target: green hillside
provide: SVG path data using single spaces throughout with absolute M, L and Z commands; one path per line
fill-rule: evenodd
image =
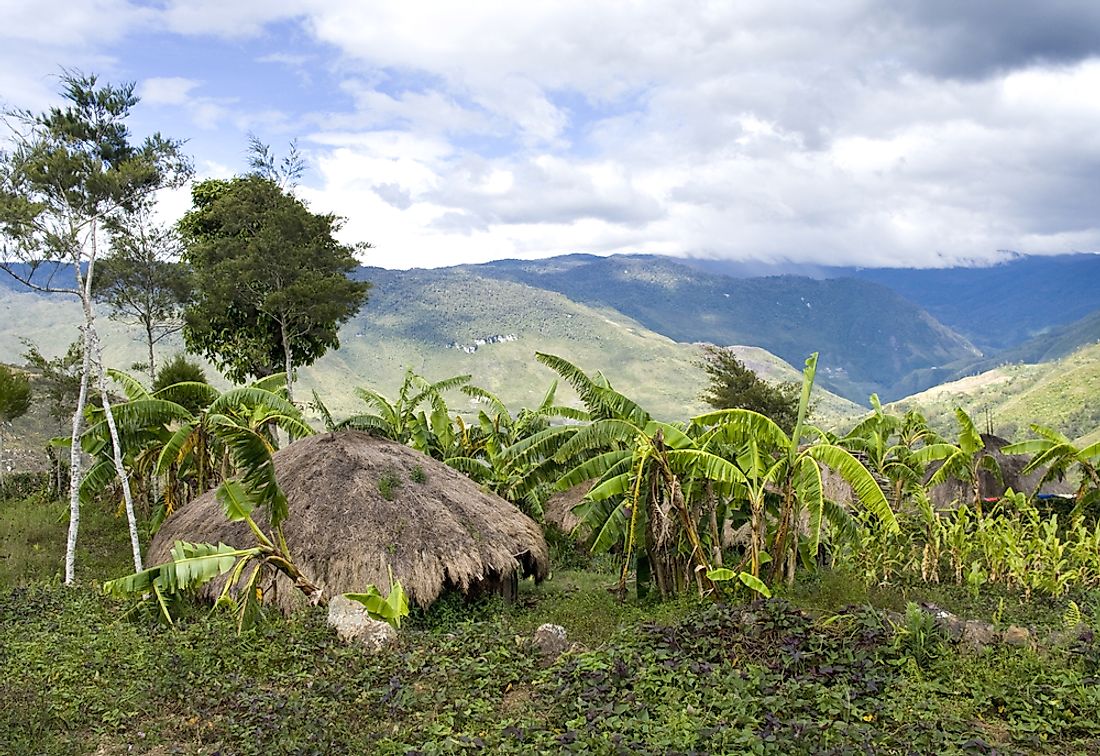
M 513 408 L 537 403 L 556 374 L 534 361 L 536 350 L 562 355 L 587 371 L 601 370 L 618 387 L 662 419 L 681 420 L 706 409 L 698 399 L 706 378 L 695 362 L 701 357 L 698 346 L 673 342 L 613 310 L 579 304 L 560 294 L 457 269 L 400 271 L 368 269 L 363 274 L 374 283 L 370 303 L 341 331 L 341 348 L 301 372 L 297 396 L 306 400 L 315 388 L 338 417 L 363 410 L 353 388 L 368 385 L 385 393 L 394 393 L 408 366 L 432 379 L 470 372 L 475 383 L 496 392 Z M 30 338 L 49 356 L 61 353 L 78 334 L 79 307 L 74 300 L 0 288 L 0 314 L 7 325 L 0 334 L 0 362 L 22 364 L 22 337 Z M 100 320 L 108 366 L 125 368 L 144 357 L 138 336 L 104 317 Z M 744 360 L 770 380 L 798 380 L 800 371 L 760 348 L 737 347 Z M 16 423 L 19 445 L 38 454 L 46 439 L 57 430 L 40 411 Z M 857 405 L 821 389 L 817 394 L 816 422 L 827 426 L 858 411 Z M 470 410 L 469 401 L 461 394 L 450 397 L 456 411 Z M 159 349 L 163 358 L 183 347 L 178 338 Z M 559 400 L 572 400 L 570 388 L 561 386 Z M 207 366 L 214 383 L 229 385 Z
M 1033 364 L 1052 361 L 1069 355 L 1084 345 L 1100 343 L 1100 309 L 1074 322 L 1048 328 L 1042 334 L 1017 345 L 980 358 L 959 361 L 934 368 L 915 371 L 898 384 L 898 388 L 909 394 L 917 393 L 927 388 L 991 370 L 1003 365 L 1018 363 Z
M 1065 357 L 1046 363 L 1005 365 L 982 373 L 938 386 L 898 401 L 894 406 L 903 410 L 910 407 L 920 408 L 940 431 L 954 432 L 953 408 L 961 405 L 984 428 L 986 413 L 991 412 L 995 433 L 1014 439 L 1027 437 L 1029 424 L 1038 423 L 1054 427 L 1072 438 L 1091 441 L 1100 440 L 1100 360 L 1100 344 L 1090 344 Z
M 578 302 L 614 308 L 651 329 L 679 341 L 705 341 L 718 344 L 753 344 L 797 366 L 814 350 L 821 354 L 819 378 L 823 386 L 860 403 L 873 391 L 886 398 L 905 395 L 893 386 L 913 371 L 978 356 L 979 352 L 967 340 L 909 301 L 882 285 L 852 278 L 820 280 L 797 276 L 738 279 L 699 270 L 662 257 L 618 255 L 606 258 L 581 254 L 533 261 L 501 261 L 465 268 L 484 276 L 520 282 L 562 293 Z

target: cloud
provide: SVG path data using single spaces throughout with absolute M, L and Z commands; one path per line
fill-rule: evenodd
M 1100 86 L 1100 7 L 1091 2 L 1007 3 L 993 1 L 896 3 L 883 0 L 600 3 L 517 4 L 498 1 L 361 4 L 358 0 L 190 1 L 143 8 L 116 0 L 90 0 L 49 30 L 22 1 L 15 16 L 32 25 L 9 34 L 10 46 L 32 54 L 30 37 L 41 32 L 59 49 L 129 67 L 126 39 L 153 31 L 180 40 L 245 52 L 249 70 L 234 71 L 237 90 L 218 89 L 210 66 L 160 66 L 141 86 L 147 105 L 183 111 L 213 142 L 243 144 L 243 130 L 301 133 L 314 169 L 302 191 L 316 208 L 347 215 L 346 238 L 376 242 L 373 260 L 401 266 L 582 251 L 602 253 L 637 251 L 855 264 L 936 264 L 997 257 L 999 248 L 1041 253 L 1100 248 L 1093 198 L 1100 192 L 1100 108 L 1089 94 Z M 21 93 L 38 87 L 11 53 L 0 51 L 0 90 Z M 273 84 L 271 64 L 296 73 Z
M 181 77 L 155 77 L 145 79 L 138 88 L 137 93 L 145 103 L 152 105 L 184 105 L 191 101 L 191 91 L 201 84 L 197 80 Z

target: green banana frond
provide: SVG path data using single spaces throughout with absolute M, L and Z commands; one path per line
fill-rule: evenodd
M 120 578 L 105 582 L 103 588 L 110 595 L 121 598 L 129 598 L 153 593 L 157 600 L 168 623 L 173 621 L 165 602 L 165 597 L 178 595 L 187 590 L 197 588 L 232 570 L 239 560 L 248 559 L 261 555 L 261 548 L 237 549 L 222 543 L 216 545 L 176 541 L 171 551 L 172 561 Z
M 600 406 L 598 395 L 603 388 L 590 378 L 586 373 L 570 362 L 555 355 L 536 352 L 535 356 L 537 361 L 558 373 L 576 392 L 581 400 L 590 411 Z
M 1028 427 L 1036 434 L 1053 443 L 1060 444 L 1071 445 L 1071 440 L 1061 433 L 1049 427 L 1038 424 L 1032 424 Z
M 755 411 L 744 409 L 725 409 L 699 415 L 691 419 L 692 424 L 706 427 L 713 426 L 712 430 L 703 438 L 704 446 L 710 442 L 740 444 L 751 438 L 774 448 L 787 449 L 791 443 L 790 438 L 772 419 Z
M 601 419 L 581 428 L 559 448 L 555 455 L 555 459 L 560 462 L 565 462 L 582 452 L 594 449 L 605 448 L 618 444 L 634 444 L 641 437 L 648 438 L 643 429 L 626 420 L 616 419 Z
M 281 398 L 285 399 L 287 395 L 287 376 L 285 372 L 277 372 L 257 380 L 250 384 L 250 387 L 276 394 Z
M 345 430 L 358 430 L 394 440 L 394 427 L 384 418 L 377 415 L 362 414 L 350 417 L 338 423 L 335 427 L 336 431 Z
M 156 474 L 161 475 L 167 472 L 171 465 L 180 463 L 183 451 L 195 429 L 195 424 L 186 421 L 172 435 L 162 448 L 157 460 L 155 470 Z
M 262 407 L 274 412 L 289 416 L 301 416 L 294 404 L 274 392 L 252 386 L 231 389 L 221 394 L 208 408 L 208 414 L 224 414 L 244 408 L 251 410 L 258 407 Z
M 631 492 L 634 481 L 631 466 L 627 463 L 625 471 L 612 476 L 610 473 L 618 472 L 615 468 L 587 494 L 586 499 L 595 502 L 608 500 Z
M 278 528 L 289 514 L 287 499 L 276 481 L 271 443 L 261 434 L 248 428 L 237 425 L 227 418 L 219 416 L 212 419 L 211 432 L 226 445 L 238 470 L 244 471 L 240 481 L 248 492 L 255 497 L 258 503 L 268 507 L 272 527 Z
M 513 443 L 501 451 L 502 458 L 507 461 L 514 462 L 526 461 L 538 457 L 553 457 L 563 444 L 579 431 L 581 426 L 552 426 Z
M 839 474 L 852 488 L 858 501 L 873 515 L 878 519 L 888 532 L 896 533 L 900 530 L 896 517 L 877 482 L 866 468 L 846 450 L 838 446 L 819 444 L 808 448 L 805 453 L 816 461 L 829 467 Z
M 806 508 L 809 515 L 810 548 L 811 554 L 816 554 L 820 543 L 821 534 L 824 511 L 824 500 L 821 470 L 816 460 L 807 455 L 799 457 L 796 467 L 795 478 L 794 482 L 799 500 Z
M 117 474 L 112 459 L 100 459 L 93 464 L 82 479 L 79 490 L 79 497 L 82 504 L 88 504 L 114 480 Z
M 148 398 L 150 396 L 150 392 L 139 380 L 125 372 L 114 369 L 107 369 L 106 374 L 122 388 L 123 393 L 129 401 Z
M 511 415 L 507 407 L 497 395 L 487 390 L 477 386 L 467 384 L 460 387 L 460 391 L 467 396 L 481 401 L 491 407 L 494 415 L 504 417 L 511 421 Z
M 178 421 L 190 420 L 194 417 L 191 412 L 179 404 L 161 399 L 146 398 L 119 404 L 111 408 L 119 432 L 141 432 L 152 426 L 166 425 Z M 106 420 L 100 420 L 85 432 L 90 436 L 107 434 Z
M 629 466 L 632 456 L 631 452 L 623 450 L 616 450 L 601 454 L 586 460 L 566 472 L 557 482 L 555 486 L 556 490 L 566 490 L 585 481 L 602 478 L 610 472 L 624 466 Z
M 313 401 L 310 406 L 321 415 L 322 421 L 326 430 L 330 432 L 337 430 L 337 426 L 335 421 L 329 410 L 319 396 L 316 390 L 311 390 Z
M 615 545 L 625 541 L 631 523 L 630 510 L 626 500 L 617 501 L 609 500 L 598 502 L 583 502 L 572 510 L 580 520 L 578 526 L 587 526 L 594 535 L 591 548 L 592 554 L 605 552 Z
M 469 457 L 458 456 L 454 457 L 450 457 L 444 460 L 445 464 L 462 473 L 479 483 L 484 483 L 492 478 L 494 471 L 493 466 L 484 460 Z
M 667 459 L 674 472 L 683 476 L 693 476 L 712 481 L 727 483 L 736 483 L 747 485 L 748 481 L 743 471 L 727 460 L 704 450 L 692 449 L 676 449 L 667 452 Z
M 984 448 L 984 443 L 971 418 L 961 407 L 955 407 L 955 416 L 960 427 L 959 446 L 966 454 L 973 454 Z

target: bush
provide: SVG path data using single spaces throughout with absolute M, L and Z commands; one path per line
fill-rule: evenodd
M 51 475 L 45 471 L 34 471 L 32 472 L 15 472 L 5 473 L 0 479 L 0 500 L 11 499 L 21 499 L 39 495 L 48 495 L 51 490 Z

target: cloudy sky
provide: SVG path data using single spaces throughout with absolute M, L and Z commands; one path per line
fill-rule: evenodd
M 359 0 L 0 0 L 0 98 L 7 107 L 42 108 L 54 102 L 61 67 L 97 73 L 108 82 L 135 81 L 143 99 L 132 121 L 134 131 L 186 138 L 201 176 L 227 176 L 245 169 L 248 132 L 281 151 L 296 137 L 310 165 L 299 191 L 315 210 L 345 215 L 347 240 L 373 242 L 367 263 L 389 267 L 427 266 L 576 252 L 644 252 L 739 259 L 848 264 L 931 266 L 996 259 L 1003 249 L 1040 254 L 1100 250 L 1100 2 L 1052 0 L 1036 3 L 984 0 L 739 2 L 363 2 Z M 165 212 L 179 214 L 188 204 L 183 194 L 165 199 Z

